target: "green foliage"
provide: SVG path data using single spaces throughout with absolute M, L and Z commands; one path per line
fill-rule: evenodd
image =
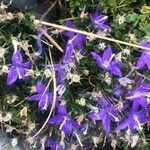
M 84 10 L 86 8 L 90 6 L 91 6 L 92 2 L 92 0 L 67 0 L 66 3 L 67 1 L 67 5 L 69 5 L 69 12 L 72 14 L 78 14 L 78 12 L 80 12 Z
M 30 85 L 25 82 L 19 82 L 12 88 L 6 85 L 6 72 L 1 71 L 11 62 L 11 55 L 13 51 L 12 43 L 12 39 L 16 37 L 18 41 L 24 41 L 22 40 L 30 41 L 31 43 L 35 41 L 30 35 L 34 34 L 35 30 L 35 26 L 33 22 L 34 21 L 34 17 L 31 13 L 21 14 L 22 13 L 15 14 L 11 13 L 7 14 L 4 10 L 4 16 L 5 16 L 4 20 L 0 20 L 0 49 L 4 50 L 4 54 L 0 59 L 0 99 L 1 97 L 0 106 L 0 114 L 3 119 L 2 124 L 7 128 L 5 125 L 10 125 L 11 123 L 11 127 L 19 132 L 25 133 L 29 131 L 30 132 L 31 132 L 29 128 L 30 124 L 34 123 L 33 124 L 38 122 L 38 118 L 36 117 L 38 114 L 37 109 L 34 109 L 34 108 L 38 107 L 34 104 L 29 104 L 25 99 L 25 98 L 30 91 L 32 89 L 28 88 L 32 85 Z M 11 116 L 9 121 L 5 119 L 7 115 Z M 12 17 L 11 19 L 7 19 L 8 14 L 9 15 L 13 16 Z M 32 109 L 36 110 L 31 113 Z M 2 56 L 2 52 L 0 52 L 1 54 Z
M 112 48 L 115 53 L 121 53 L 121 60 L 127 65 L 123 68 L 124 72 L 128 72 L 127 68 L 131 65 L 127 61 L 127 57 L 132 62 L 133 57 L 129 54 L 125 53 L 125 50 L 128 49 L 130 54 L 131 52 L 135 58 L 140 53 L 135 53 L 135 49 L 120 45 L 114 44 L 110 42 L 97 39 L 94 40 L 88 41 L 87 40 L 85 52 L 85 57 L 81 59 L 80 63 L 77 67 L 77 71 L 81 79 L 79 83 L 75 83 L 71 84 L 69 82 L 65 84 L 68 86 L 65 95 L 66 104 L 70 114 L 75 117 L 81 116 L 85 116 L 88 108 L 83 106 L 87 106 L 91 100 L 87 92 L 96 92 L 100 91 L 108 94 L 112 93 L 112 89 L 113 85 L 118 82 L 117 79 L 110 80 L 113 78 L 110 74 L 107 74 L 105 70 L 100 70 L 95 63 L 91 58 L 89 51 L 96 51 L 101 54 L 104 50 L 99 46 L 102 42 L 106 45 L 112 45 Z M 113 38 L 133 43 L 137 43 L 145 39 L 150 38 L 150 23 L 149 12 L 143 13 L 140 11 L 146 2 L 142 1 L 138 2 L 138 0 L 94 0 L 68 0 L 67 3 L 69 13 L 74 16 L 79 16 L 84 9 L 86 14 L 86 12 L 92 12 L 98 5 L 101 11 L 108 14 L 108 23 L 113 29 L 111 34 L 111 38 Z M 0 78 L 1 83 L 0 86 L 0 98 L 2 99 L 0 107 L 0 111 L 2 111 L 4 115 L 11 111 L 12 115 L 12 125 L 16 128 L 28 130 L 28 122 L 39 122 L 39 114 L 37 111 L 37 105 L 33 104 L 29 104 L 24 98 L 29 94 L 34 81 L 29 84 L 25 82 L 17 82 L 13 89 L 6 87 L 6 75 L 4 72 L 4 76 L 2 79 Z M 6 48 L 6 60 L 0 60 L 1 69 L 10 58 L 10 54 L 12 51 L 12 47 L 11 40 L 15 37 L 19 41 L 26 40 L 30 43 L 34 45 L 35 41 L 38 38 L 34 35 L 35 33 L 35 26 L 33 22 L 35 18 L 30 12 L 22 16 L 21 18 L 18 16 L 10 20 L 0 21 L 0 47 Z M 90 19 L 85 18 L 85 20 L 75 20 L 74 22 L 78 29 L 95 32 L 90 22 Z M 26 117 L 20 115 L 21 110 L 26 106 L 28 116 Z M 36 67 L 35 73 L 44 74 L 44 71 L 42 70 L 43 66 L 40 66 L 40 72 Z M 15 101 L 10 103 L 11 99 L 15 95 L 18 97 Z M 60 37 L 59 41 L 60 43 L 66 41 L 66 39 L 61 39 Z M 34 46 L 30 48 L 34 51 Z M 40 64 L 40 61 L 35 63 Z
M 128 17 L 129 23 L 133 23 L 133 27 L 134 27 L 141 22 L 145 22 L 145 21 L 147 17 L 146 15 L 140 14 L 140 15 L 136 13 L 133 12 L 132 14 L 128 15 Z

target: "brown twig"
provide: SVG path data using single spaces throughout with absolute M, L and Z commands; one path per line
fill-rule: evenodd
M 29 141 L 31 141 L 38 136 L 45 127 L 47 124 L 50 118 L 55 107 L 56 102 L 57 98 L 56 100 L 57 96 L 57 88 L 56 77 L 54 68 L 53 63 L 53 62 L 50 50 L 49 49 L 50 61 L 51 66 L 52 65 L 51 69 L 52 73 L 53 87 L 54 91 L 53 94 L 53 98 L 52 105 L 50 111 L 46 120 L 42 126 L 35 135 L 30 138 L 26 139 Z M 46 91 L 49 86 L 51 81 L 52 80 L 49 80 L 49 82 L 46 88 Z
M 43 21 L 40 22 L 40 21 L 36 19 L 35 22 L 35 24 L 40 24 L 40 23 L 44 25 L 50 26 L 56 28 L 69 31 L 72 32 L 78 33 L 88 36 L 88 37 L 97 38 L 104 40 L 105 40 L 117 43 L 124 45 L 130 46 L 132 47 L 139 48 L 143 49 L 150 50 L 150 48 L 142 46 L 135 44 L 134 44 L 127 42 L 119 40 L 114 39 L 107 37 L 103 36 L 88 32 L 75 29 L 71 28 L 61 25 L 56 24 Z
M 48 40 L 59 50 L 63 53 L 64 51 L 56 41 L 44 30 L 42 28 L 38 29 L 43 33 L 45 37 L 47 37 Z

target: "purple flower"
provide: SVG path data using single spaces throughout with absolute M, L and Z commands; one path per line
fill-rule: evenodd
M 61 145 L 56 141 L 52 139 L 49 139 L 46 144 L 46 147 L 50 147 L 51 149 L 52 150 L 62 150 L 63 149 Z
M 29 101 L 34 101 L 38 102 L 38 106 L 40 110 L 47 110 L 50 103 L 52 103 L 53 99 L 53 94 L 46 89 L 46 87 L 40 82 L 38 82 L 36 86 L 36 94 L 35 94 L 31 96 L 26 97 L 26 99 L 31 100 Z M 56 103 L 56 106 L 58 106 L 58 103 Z
M 15 50 L 12 57 L 12 64 L 9 65 L 9 70 L 7 78 L 7 85 L 11 85 L 18 79 L 16 78 L 22 79 L 20 78 L 25 79 L 26 75 L 26 69 L 30 69 L 32 64 L 31 61 L 30 61 L 23 63 L 23 59 L 21 54 L 19 50 Z
M 72 132 L 74 128 L 80 128 L 80 125 L 71 118 L 68 114 L 65 107 L 63 106 L 59 106 L 58 109 L 58 111 L 56 115 L 51 118 L 50 117 L 49 124 L 60 124 L 60 125 L 59 129 L 63 131 L 66 135 L 70 135 Z
M 142 109 L 144 110 L 137 111 L 133 111 L 133 110 L 128 113 L 128 118 L 117 127 L 117 130 L 121 130 L 127 128 L 128 128 L 131 133 L 134 129 L 138 128 L 140 130 L 142 129 L 141 124 L 142 124 L 146 123 L 150 121 L 150 117 L 146 114 L 149 112 L 150 112 L 150 110 L 148 109 Z
M 65 66 L 63 65 L 61 65 L 59 70 L 57 70 L 57 85 L 64 85 L 65 83 L 66 76 L 67 72 L 66 73 Z
M 83 49 L 83 45 L 86 40 L 87 36 L 86 36 L 82 34 L 76 33 L 78 34 L 69 31 L 65 31 L 63 34 L 69 38 L 69 40 L 73 45 L 73 47 L 79 50 L 82 50 Z M 65 23 L 66 26 L 71 28 L 76 29 L 72 22 L 70 21 L 66 21 L 66 25 Z
M 41 42 L 43 34 L 38 28 L 36 33 L 38 37 L 38 38 L 36 42 L 37 47 L 38 51 L 36 53 L 35 51 L 35 56 L 37 56 L 41 55 L 42 51 L 43 53 L 43 49 L 42 40 Z M 47 31 L 47 27 L 46 26 L 42 26 L 43 30 Z
M 143 51 L 137 63 L 136 67 L 139 69 L 144 68 L 144 67 L 146 64 L 149 70 L 150 68 L 150 50 L 143 49 Z M 145 47 L 150 48 L 150 42 L 143 42 L 142 41 L 141 46 Z
M 150 91 L 150 84 L 146 83 L 142 83 L 143 81 L 143 79 L 140 79 L 137 84 L 137 85 L 133 90 L 128 93 L 129 98 L 130 97 L 134 97 L 130 99 L 134 100 L 133 101 L 132 108 L 132 110 L 137 110 L 140 105 L 145 108 L 148 106 L 148 102 L 146 96 L 143 96 L 142 94 L 147 92 Z
M 117 86 L 116 84 L 113 90 L 113 94 L 117 97 L 121 97 L 122 96 L 124 91 L 121 85 L 117 84 Z
M 66 90 L 66 88 L 64 84 L 63 82 L 63 84 L 59 84 L 57 87 L 57 90 L 58 98 L 61 99 L 63 95 Z
M 107 48 L 104 52 L 102 57 L 96 53 L 95 52 L 91 52 L 91 54 L 93 58 L 97 63 L 100 68 L 105 69 L 109 71 L 113 74 L 117 76 L 122 77 L 122 72 L 121 74 L 120 67 L 122 66 L 121 62 L 114 60 L 113 62 L 112 60 L 115 55 L 116 54 L 112 54 L 112 50 L 111 48 Z
M 112 122 L 117 122 L 119 121 L 119 117 L 117 112 L 115 110 L 114 106 L 110 103 L 105 100 L 100 100 L 100 103 L 102 108 L 98 109 L 100 110 L 95 111 L 91 111 L 89 114 L 89 118 L 94 121 L 98 120 L 102 120 L 103 127 L 107 135 L 110 133 L 111 123 Z
M 69 40 L 66 46 L 65 54 L 63 59 L 63 63 L 66 64 L 70 63 L 74 57 L 73 54 L 73 49 L 74 51 L 73 47 L 73 43 L 70 41 Z
M 60 64 L 54 64 L 53 66 L 57 76 L 57 92 L 58 96 L 57 94 L 58 97 L 56 98 L 61 99 L 65 91 L 66 90 L 65 85 L 66 71 L 64 65 Z M 52 65 L 48 65 L 45 67 L 48 67 L 50 70 L 52 67 Z
M 108 16 L 100 14 L 98 7 L 97 7 L 96 11 L 90 15 L 91 21 L 94 27 L 100 29 L 104 30 L 105 31 L 111 31 L 111 26 L 110 28 L 107 24 L 106 26 L 106 22 L 108 18 Z
M 63 34 L 69 38 L 73 38 L 75 35 L 75 33 L 73 32 L 68 31 L 64 31 Z M 66 21 L 65 23 L 65 27 L 66 26 L 70 28 L 76 29 L 77 28 L 73 25 L 72 21 L 68 20 L 70 21 Z

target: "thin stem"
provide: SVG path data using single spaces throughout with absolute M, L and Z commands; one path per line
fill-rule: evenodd
M 42 127 L 41 127 L 35 135 L 28 139 L 27 140 L 29 141 L 37 137 L 45 127 L 47 124 L 50 118 L 55 107 L 56 100 L 57 94 L 57 88 L 56 79 L 55 72 L 54 68 L 51 54 L 50 50 L 49 49 L 50 61 L 51 66 L 52 64 L 52 69 L 51 67 L 52 71 L 53 87 L 54 89 L 53 100 L 52 105 L 48 116 Z
M 49 34 L 48 36 L 48 33 L 41 28 L 39 29 L 45 36 L 45 38 L 46 36 L 48 40 L 58 49 L 63 53 L 64 51 L 58 43 L 56 42 L 55 41 Z
M 97 38 L 113 42 L 129 46 L 133 47 L 138 48 L 149 50 L 150 50 L 150 48 L 142 46 L 135 44 L 134 44 L 127 42 L 119 40 L 114 39 L 107 37 L 95 34 L 88 32 L 75 29 L 71 28 L 61 25 L 56 24 L 43 21 L 40 22 L 40 21 L 36 19 L 35 21 L 35 25 L 36 24 L 42 23 L 41 24 L 49 26 L 60 29 L 65 30 L 72 32 L 79 33 L 93 38 Z

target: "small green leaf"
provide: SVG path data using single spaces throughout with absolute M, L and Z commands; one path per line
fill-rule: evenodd
M 139 20 L 139 15 L 135 13 L 131 13 L 133 14 L 129 15 L 129 19 L 131 22 L 135 22 L 135 21 Z

